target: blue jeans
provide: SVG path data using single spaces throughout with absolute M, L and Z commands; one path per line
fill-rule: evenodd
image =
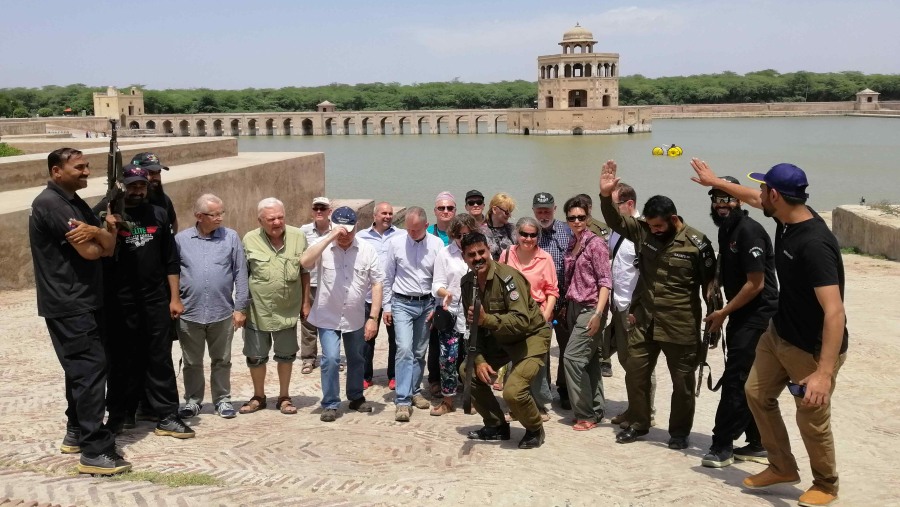
M 395 338 L 397 347 L 396 358 L 396 390 L 395 405 L 411 406 L 411 396 L 420 393 L 426 360 L 426 353 L 429 341 L 429 324 L 426 319 L 434 306 L 434 302 L 431 298 L 421 301 L 410 301 L 394 298 L 392 302 L 392 316 L 395 329 Z
M 341 403 L 339 382 L 340 348 L 341 337 L 343 340 L 347 359 L 345 391 L 349 400 L 356 400 L 363 397 L 363 375 L 365 363 L 364 356 L 365 343 L 364 336 L 364 328 L 350 332 L 343 332 L 338 330 L 318 328 L 318 336 L 321 344 L 322 360 L 320 365 L 323 396 L 321 406 L 325 409 L 338 409 Z

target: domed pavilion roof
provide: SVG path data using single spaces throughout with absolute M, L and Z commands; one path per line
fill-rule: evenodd
M 589 41 L 593 41 L 593 36 L 592 32 L 580 26 L 580 24 L 576 23 L 575 27 L 565 32 L 563 36 L 563 42 Z

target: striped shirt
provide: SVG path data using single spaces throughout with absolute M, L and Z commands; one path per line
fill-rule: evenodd
M 184 230 L 177 234 L 175 238 L 181 257 L 180 294 L 185 310 L 181 317 L 187 321 L 200 324 L 208 324 L 221 321 L 232 316 L 235 310 L 246 311 L 249 305 L 248 270 L 244 251 L 240 237 L 234 230 L 220 226 L 207 237 L 202 236 L 196 226 Z

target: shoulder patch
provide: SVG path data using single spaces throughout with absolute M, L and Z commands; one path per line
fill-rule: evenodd
M 704 241 L 696 234 L 690 234 L 688 237 L 693 244 L 700 250 L 703 250 L 709 246 L 708 242 Z
M 508 283 L 513 277 L 511 274 L 504 277 L 501 277 L 501 279 L 504 283 Z
M 755 258 L 757 258 L 763 255 L 763 251 L 761 247 L 755 246 L 749 250 L 749 253 Z

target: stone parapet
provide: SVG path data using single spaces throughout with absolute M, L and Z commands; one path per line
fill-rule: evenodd
M 873 207 L 857 205 L 844 205 L 836 208 L 832 215 L 832 230 L 840 243 L 841 247 L 852 247 L 863 253 L 873 255 L 880 255 L 895 261 L 900 260 L 900 216 L 886 213 Z M 900 206 L 894 208 L 900 212 Z

